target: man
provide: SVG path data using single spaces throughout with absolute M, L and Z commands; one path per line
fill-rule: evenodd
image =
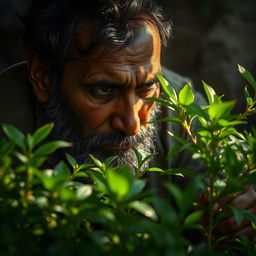
M 144 156 L 156 151 L 154 139 L 156 127 L 148 122 L 156 117 L 157 111 L 154 103 L 146 100 L 147 97 L 158 97 L 160 90 L 155 74 L 163 72 L 160 61 L 161 52 L 171 34 L 171 28 L 169 20 L 165 18 L 161 9 L 150 1 L 55 1 L 40 3 L 34 2 L 24 20 L 25 24 L 24 43 L 27 54 L 29 80 L 25 87 L 28 92 L 32 84 L 33 93 L 27 92 L 21 97 L 24 93 L 24 88 L 17 86 L 10 88 L 10 93 L 19 89 L 18 98 L 15 102 L 20 103 L 24 97 L 26 102 L 33 102 L 33 106 L 22 103 L 20 107 L 15 106 L 10 111 L 10 115 L 6 116 L 6 109 L 2 108 L 1 122 L 13 123 L 19 128 L 26 132 L 30 132 L 44 123 L 55 121 L 54 137 L 75 143 L 70 152 L 80 161 L 87 161 L 88 152 L 103 160 L 110 155 L 119 155 L 116 163 L 133 165 L 135 157 L 130 147 L 135 146 Z M 171 81 L 179 87 L 185 84 L 186 80 L 168 71 L 171 75 Z M 24 77 L 24 72 L 20 65 L 8 71 L 12 77 L 14 70 Z M 3 72 L 2 79 L 9 81 L 8 72 Z M 7 100 L 8 96 L 2 94 L 2 102 Z M 5 81 L 1 81 L 1 85 L 5 86 Z M 23 111 L 26 105 L 27 109 Z
M 0 96 L 0 121 L 14 124 L 25 132 L 31 132 L 38 127 L 47 122 L 54 122 L 55 126 L 53 135 L 54 139 L 62 139 L 73 142 L 74 146 L 69 150 L 80 162 L 87 161 L 88 152 L 101 159 L 114 155 L 118 156 L 116 164 L 124 164 L 132 167 L 135 163 L 135 158 L 131 147 L 136 147 L 144 156 L 156 151 L 162 153 L 170 147 L 165 138 L 167 127 L 157 127 L 147 122 L 167 113 L 153 102 L 145 99 L 149 97 L 158 97 L 160 93 L 160 88 L 155 76 L 159 73 L 163 73 L 179 89 L 186 81 L 172 72 L 163 70 L 161 66 L 161 52 L 171 34 L 171 28 L 169 20 L 164 16 L 162 9 L 150 0 L 118 0 L 112 1 L 102 0 L 78 0 L 74 1 L 53 0 L 49 1 L 33 1 L 32 5 L 24 19 L 25 24 L 24 43 L 27 54 L 27 73 L 24 69 L 24 63 L 16 66 L 2 73 L 0 77 L 0 86 L 4 88 Z M 166 167 L 184 167 L 185 162 L 190 169 L 194 163 L 187 154 L 182 157 L 167 163 Z M 235 199 L 239 207 L 241 197 L 246 199 L 241 208 L 246 209 L 252 205 L 256 197 L 254 192 L 250 191 Z M 230 225 L 230 231 L 239 232 L 233 220 Z M 179 129 L 172 125 L 170 129 L 180 134 Z M 196 101 L 200 100 L 198 94 Z M 145 168 L 150 164 L 146 163 Z

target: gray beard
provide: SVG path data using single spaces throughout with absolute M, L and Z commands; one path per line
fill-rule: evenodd
M 120 132 L 116 132 L 115 134 L 106 135 L 98 134 L 94 134 L 91 136 L 85 136 L 77 123 L 74 119 L 71 111 L 67 109 L 64 103 L 62 103 L 60 93 L 55 88 L 55 92 L 52 92 L 50 100 L 45 107 L 47 117 L 49 122 L 54 122 L 53 139 L 58 139 L 68 141 L 73 143 L 73 146 L 64 150 L 73 156 L 79 164 L 87 163 L 91 163 L 91 159 L 88 154 L 91 154 L 102 162 L 107 158 L 115 155 L 116 157 L 112 164 L 114 166 L 124 165 L 134 169 L 137 165 L 136 155 L 131 148 L 126 150 L 111 151 L 101 150 L 105 147 L 115 145 L 131 145 L 137 149 L 142 154 L 143 158 L 151 154 L 156 153 L 156 144 L 155 142 L 157 127 L 156 123 L 149 123 L 147 127 L 141 126 L 138 134 L 132 136 L 128 136 Z M 156 116 L 160 108 L 156 105 L 151 112 L 150 121 L 156 119 Z M 142 169 L 148 168 L 150 164 L 150 159 L 144 163 Z

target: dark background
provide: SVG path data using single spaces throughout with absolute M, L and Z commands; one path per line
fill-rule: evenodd
M 256 0 L 229 0 L 225 1 L 217 0 L 159 0 L 171 16 L 173 23 L 173 37 L 163 57 L 163 62 L 166 66 L 179 73 L 192 78 L 197 89 L 201 91 L 201 80 L 205 81 L 209 84 L 214 87 L 218 94 L 224 94 L 226 99 L 237 99 L 237 111 L 242 111 L 243 101 L 243 90 L 245 83 L 237 71 L 237 64 L 240 64 L 250 70 L 256 77 L 256 53 L 255 49 L 256 45 Z M 30 0 L 0 0 L 0 70 L 14 63 L 24 60 L 24 54 L 22 46 L 22 25 L 16 14 L 24 14 L 29 4 Z

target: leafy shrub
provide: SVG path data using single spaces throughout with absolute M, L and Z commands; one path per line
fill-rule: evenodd
M 188 186 L 183 190 L 173 183 L 166 182 L 165 187 L 175 201 L 174 207 L 165 199 L 155 195 L 155 191 L 146 188 L 146 179 L 141 176 L 140 170 L 144 160 L 139 152 L 134 148 L 138 163 L 136 175 L 126 166 L 111 167 L 114 156 L 102 162 L 91 155 L 93 164 L 78 164 L 72 156 L 67 154 L 67 159 L 60 162 L 52 169 L 45 169 L 44 165 L 50 155 L 60 148 L 71 146 L 68 142 L 61 141 L 43 142 L 51 132 L 53 125 L 48 124 L 40 128 L 32 134 L 25 135 L 15 127 L 6 124 L 2 126 L 7 138 L 0 141 L 0 235 L 0 255 L 85 255 L 200 255 L 221 255 L 216 246 L 224 237 L 217 240 L 213 237 L 214 227 L 227 216 L 227 212 L 214 213 L 214 204 L 221 199 L 245 190 L 249 184 L 256 184 L 256 167 L 255 163 L 256 141 L 256 130 L 239 132 L 234 127 L 245 122 L 247 116 L 255 113 L 255 96 L 251 97 L 248 89 L 245 89 L 247 104 L 245 112 L 239 115 L 231 114 L 234 102 L 223 102 L 221 97 L 217 96 L 212 88 L 204 83 L 204 87 L 209 102 L 209 106 L 200 106 L 195 103 L 191 86 L 187 84 L 177 95 L 172 86 L 167 83 L 162 76 L 158 76 L 163 88 L 163 97 L 154 100 L 177 112 L 177 117 L 161 120 L 180 123 L 188 134 L 189 141 L 170 133 L 180 144 L 169 150 L 169 158 L 186 149 L 193 153 L 193 157 L 202 159 L 207 169 L 204 178 L 194 173 Z M 254 255 L 256 242 L 243 236 L 234 241 L 228 249 L 221 251 L 225 255 Z M 230 206 L 230 214 L 234 215 L 239 224 L 244 219 L 248 219 L 256 227 L 256 217 L 247 212 Z M 198 229 L 204 232 L 206 240 L 194 246 L 187 238 L 185 234 L 190 229 Z M 241 72 L 256 92 L 256 83 L 248 71 L 240 67 Z M 178 174 L 182 170 L 163 170 L 156 167 L 145 171 L 157 171 L 164 174 Z M 205 205 L 197 202 L 198 194 L 202 190 L 208 198 L 209 204 Z M 205 230 L 199 222 L 205 212 L 208 219 L 208 224 Z M 192 131 L 192 123 L 197 119 L 200 125 L 196 131 Z M 89 180 L 89 184 L 83 183 L 78 179 Z M 192 211 L 196 201 L 198 210 Z

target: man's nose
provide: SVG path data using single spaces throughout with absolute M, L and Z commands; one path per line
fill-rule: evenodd
M 135 135 L 139 132 L 141 123 L 140 116 L 140 111 L 142 107 L 142 103 L 140 99 L 136 99 L 136 95 L 135 97 L 129 97 L 125 99 L 123 98 L 118 100 L 118 102 L 115 106 L 114 113 L 111 120 L 111 127 L 120 131 L 129 136 Z

